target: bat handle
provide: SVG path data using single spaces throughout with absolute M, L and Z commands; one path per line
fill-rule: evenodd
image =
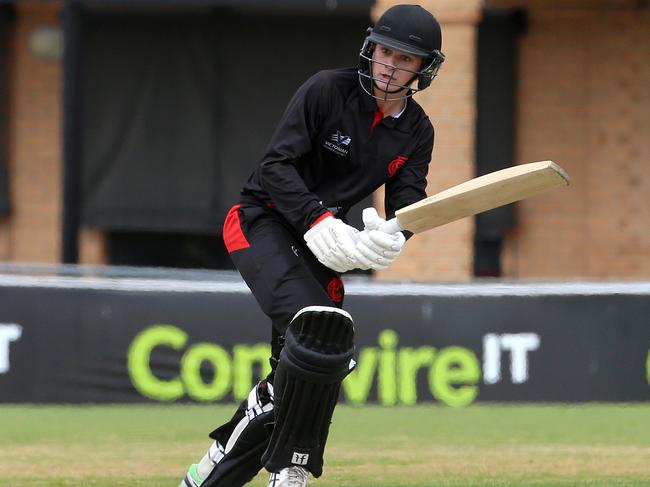
M 389 234 L 393 234 L 397 232 L 402 230 L 402 229 L 399 225 L 396 218 L 392 218 L 384 223 L 379 227 L 379 230 Z

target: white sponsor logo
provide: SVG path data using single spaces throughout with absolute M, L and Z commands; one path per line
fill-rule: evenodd
M 331 136 L 330 140 L 336 144 L 338 146 L 344 145 L 346 146 L 350 144 L 351 142 L 351 137 L 344 135 L 339 131 L 336 132 L 336 133 Z
M 521 384 L 527 382 L 529 377 L 529 368 L 528 353 L 538 349 L 541 341 L 539 335 L 534 333 L 520 333 L 516 334 L 488 334 L 483 337 L 483 376 L 485 384 L 495 384 L 501 381 L 501 359 L 502 351 L 510 351 L 510 374 L 512 383 L 517 384 Z
M 296 452 L 293 452 L 291 463 L 298 465 L 307 465 L 309 457 L 309 454 L 300 453 Z
M 328 141 L 325 141 L 324 146 L 324 147 L 332 152 L 333 152 L 340 156 L 347 156 L 348 152 L 349 151 L 332 143 Z
M 329 140 L 325 140 L 323 147 L 340 156 L 344 157 L 348 155 L 348 150 L 342 146 L 349 146 L 351 142 L 351 137 L 343 134 L 337 130 L 336 133 L 332 134 Z
M 19 340 L 22 335 L 22 326 L 15 324 L 0 324 L 0 374 L 4 374 L 10 371 L 10 360 L 9 353 L 10 343 Z

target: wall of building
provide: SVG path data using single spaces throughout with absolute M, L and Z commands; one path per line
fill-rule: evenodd
M 18 262 L 55 262 L 59 260 L 61 212 L 61 180 L 62 160 L 60 146 L 61 86 L 61 65 L 58 60 L 40 59 L 30 53 L 29 43 L 30 35 L 35 27 L 46 25 L 59 25 L 58 7 L 45 2 L 40 4 L 29 2 L 17 5 L 16 20 L 10 41 L 9 96 L 9 162 L 8 167 L 12 212 L 9 218 L 0 221 L 0 259 Z
M 648 278 L 650 274 L 650 141 L 650 42 L 650 8 L 635 0 L 490 0 L 489 7 L 525 6 L 529 17 L 528 31 L 521 39 L 519 66 L 517 159 L 520 163 L 553 158 L 573 176 L 571 188 L 517 204 L 518 224 L 506 237 L 502 256 L 504 275 L 509 278 Z M 0 221 L 0 261 L 55 263 L 60 260 L 62 159 L 61 152 L 61 61 L 34 57 L 29 48 L 30 33 L 39 25 L 60 25 L 60 1 L 24 1 L 17 6 L 11 46 L 10 84 L 9 163 L 12 215 Z M 429 194 L 473 177 L 474 164 L 476 29 L 484 3 L 479 0 L 422 0 L 421 4 L 436 14 L 443 27 L 443 49 L 448 58 L 431 88 L 416 96 L 435 123 L 436 137 L 428 189 Z M 379 274 L 379 279 L 444 280 L 471 280 L 473 251 L 473 220 L 466 219 L 414 237 L 394 267 Z M 106 262 L 103 235 L 89 230 L 81 231 L 80 262 L 101 263 Z M 401 0 L 379 0 L 373 12 L 374 18 Z
M 528 32 L 522 37 L 519 70 L 517 159 L 522 162 L 551 159 L 562 165 L 573 178 L 570 189 L 517 204 L 519 224 L 507 237 L 502 256 L 506 276 L 516 278 L 648 278 L 650 271 L 650 92 L 650 8 L 635 1 L 557 1 L 552 2 L 532 1 L 493 1 L 499 5 L 526 5 L 529 17 Z

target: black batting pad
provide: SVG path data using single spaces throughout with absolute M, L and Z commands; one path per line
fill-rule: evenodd
M 351 317 L 344 310 L 328 307 L 308 307 L 299 312 L 288 327 L 274 380 L 275 400 L 275 421 L 271 441 L 261 460 L 268 471 L 275 472 L 292 465 L 302 466 L 318 478 L 322 473 L 323 453 L 333 412 L 337 401 L 341 382 L 349 372 L 354 352 L 354 331 Z

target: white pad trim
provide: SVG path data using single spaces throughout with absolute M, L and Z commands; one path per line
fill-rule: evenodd
M 235 445 L 244 430 L 252 420 L 261 414 L 273 410 L 273 389 L 269 387 L 269 391 L 272 401 L 263 406 L 258 400 L 257 389 L 259 384 L 256 384 L 250 392 L 247 399 L 247 407 L 246 414 L 238 423 L 232 433 L 224 449 L 224 455 L 229 453 Z
M 303 308 L 296 313 L 292 320 L 293 322 L 300 314 L 308 312 L 333 312 L 338 313 L 346 317 L 351 321 L 353 321 L 351 315 L 347 312 L 339 308 L 326 306 L 308 306 Z

